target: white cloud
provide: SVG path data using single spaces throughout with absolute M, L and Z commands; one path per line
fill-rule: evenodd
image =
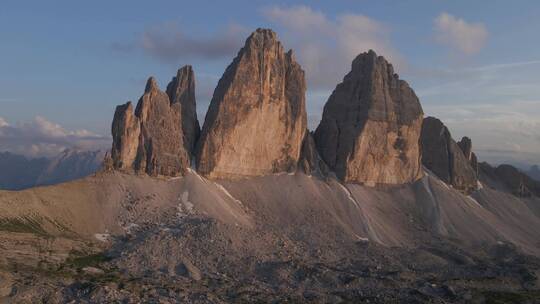
M 350 70 L 353 59 L 361 53 L 373 49 L 377 54 L 385 57 L 396 66 L 396 72 L 405 67 L 404 61 L 397 51 L 390 42 L 390 29 L 384 24 L 362 14 L 341 14 L 331 18 L 322 12 L 313 9 L 308 6 L 295 6 L 287 7 L 273 6 L 264 8 L 260 11 L 269 21 L 279 34 L 279 39 L 283 41 L 285 46 L 294 50 L 297 59 L 305 71 L 308 90 L 308 97 L 307 110 L 309 118 L 309 128 L 313 129 L 318 125 L 324 105 L 330 93 Z
M 540 164 L 540 101 L 538 97 L 540 92 L 538 68 L 540 64 L 540 60 L 531 59 L 518 62 L 491 63 L 486 65 L 457 68 L 415 70 L 413 79 L 420 78 L 419 84 L 416 91 L 421 100 L 426 115 L 435 116 L 447 124 L 456 140 L 465 135 L 472 138 L 474 147 L 482 160 L 495 163 L 503 163 L 508 162 L 525 165 Z
M 3 127 L 5 127 L 9 125 L 6 120 L 1 117 L 0 118 L 0 128 Z
M 110 145 L 110 138 L 93 133 L 87 130 L 67 130 L 61 126 L 40 116 L 36 116 L 32 121 L 28 122 L 18 123 L 14 125 L 10 124 L 5 120 L 0 117 L 0 151 L 7 151 L 32 157 L 45 156 L 47 157 L 54 156 L 67 148 L 76 148 L 86 150 L 108 149 Z
M 478 53 L 486 43 L 488 35 L 488 31 L 482 23 L 467 23 L 464 19 L 458 18 L 443 11 L 435 20 L 436 40 L 441 43 L 468 55 Z
M 278 6 L 263 8 L 262 14 L 272 23 L 280 27 L 281 38 L 287 46 L 293 49 L 297 54 L 297 58 L 306 72 L 307 83 L 310 90 L 332 90 L 349 70 L 352 60 L 360 53 L 373 49 L 379 54 L 398 64 L 403 61 L 389 41 L 389 30 L 385 25 L 369 17 L 358 14 L 343 14 L 331 19 L 321 12 L 306 6 L 278 7 Z
M 473 142 L 473 148 L 477 153 L 481 161 L 485 160 L 496 163 L 502 163 L 510 161 L 528 165 L 540 163 L 540 100 L 515 100 L 515 101 L 491 103 L 473 103 L 454 105 L 441 105 L 425 104 L 424 108 L 428 114 L 441 118 L 451 131 L 454 139 L 458 140 L 463 136 L 469 136 Z
M 314 31 L 319 32 L 325 32 L 332 27 L 332 24 L 322 12 L 315 11 L 306 6 L 297 6 L 286 8 L 274 6 L 276 7 L 270 7 L 263 9 L 263 14 L 272 21 L 282 25 L 291 30 L 295 31 L 310 32 Z
M 135 42 L 121 42 L 113 43 L 112 48 L 117 51 L 124 52 L 131 52 L 135 50 L 141 50 L 146 54 L 162 62 L 169 63 L 177 63 L 181 61 L 196 59 L 210 60 L 226 58 L 233 56 L 240 47 L 248 32 L 245 28 L 236 24 L 230 24 L 218 32 L 211 35 L 193 34 L 174 22 L 169 22 L 156 25 L 148 28 L 143 32 L 139 36 Z

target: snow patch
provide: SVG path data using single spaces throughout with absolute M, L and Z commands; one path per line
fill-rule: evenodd
M 124 227 L 123 228 L 127 233 L 131 233 L 132 231 L 133 230 L 139 227 L 139 225 L 134 223 L 130 223 Z
M 243 203 L 239 200 L 235 198 L 228 192 L 226 188 L 221 185 L 222 184 L 216 183 L 214 181 L 214 183 L 218 189 L 219 189 L 228 197 L 241 206 L 243 206 Z
M 189 201 L 189 192 L 185 190 L 179 198 L 179 202 L 176 208 L 177 208 L 176 216 L 180 218 L 184 217 L 186 214 L 190 214 L 193 213 L 194 209 L 194 204 Z
M 186 208 L 188 212 L 192 212 L 193 210 L 194 205 L 189 201 L 189 193 L 188 191 L 184 191 L 181 197 L 181 200 L 184 205 Z
M 478 201 L 471 196 L 470 195 L 466 197 L 470 199 L 468 200 L 470 200 L 476 205 L 481 208 L 483 208 L 482 205 L 479 204 Z
M 450 189 L 449 185 L 445 182 L 438 178 L 435 178 L 435 179 L 439 185 L 440 185 L 447 189 Z
M 345 186 L 340 183 L 337 184 L 341 187 L 341 188 L 347 195 L 348 199 L 358 208 L 360 209 L 360 207 L 357 202 L 352 195 L 349 189 Z
M 102 242 L 108 242 L 110 238 L 110 234 L 108 233 L 103 233 L 101 234 L 94 234 L 94 237 L 98 240 Z
M 355 237 L 356 237 L 358 241 L 367 242 L 369 242 L 369 239 L 367 238 L 362 237 L 356 234 L 355 233 Z
M 477 181 L 477 190 L 479 190 L 483 189 L 483 186 L 481 182 L 479 181 Z
M 189 168 L 187 168 L 187 172 L 192 174 L 196 176 L 199 180 L 205 183 L 207 183 L 207 182 L 203 177 L 198 174 L 196 170 Z

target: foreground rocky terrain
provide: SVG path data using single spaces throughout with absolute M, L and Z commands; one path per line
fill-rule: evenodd
M 486 186 L 467 197 L 426 172 L 424 178 L 410 185 L 377 189 L 299 173 L 274 175 L 238 181 L 211 181 L 191 171 L 181 178 L 161 179 L 110 172 L 70 183 L 18 192 L 0 192 L 2 253 L 2 284 L 0 289 L 5 300 L 32 303 L 42 301 L 61 303 L 76 299 L 90 303 L 118 301 L 178 303 L 184 301 L 200 303 L 261 302 L 282 301 L 341 302 L 367 300 L 377 303 L 404 301 L 458 302 L 504 297 L 511 299 L 538 299 L 540 261 L 537 257 L 540 251 L 540 199 L 534 198 L 522 199 Z
M 224 74 L 217 87 L 201 131 L 195 117 L 194 72 L 189 66 L 180 69 L 163 93 L 151 77 L 135 109 L 130 102 L 117 107 L 112 124 L 113 145 L 111 155 L 106 157 L 104 170 L 83 179 L 62 184 L 19 191 L 0 191 L 0 301 L 18 303 L 304 303 L 536 303 L 540 302 L 540 202 L 537 183 L 512 167 L 478 164 L 471 139 L 464 137 L 457 143 L 441 120 L 424 116 L 415 92 L 395 74 L 390 64 L 372 51 L 360 54 L 327 103 L 320 126 L 313 134 L 306 129 L 304 74 L 291 52 L 285 52 L 274 31 L 259 29 L 252 34 Z

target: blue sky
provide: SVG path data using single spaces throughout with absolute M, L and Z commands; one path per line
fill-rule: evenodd
M 258 27 L 273 27 L 287 48 L 293 48 L 306 71 L 308 83 L 308 113 L 312 127 L 316 126 L 323 105 L 332 89 L 347 71 L 355 55 L 372 48 L 392 61 L 401 77 L 409 82 L 421 99 L 426 114 L 440 117 L 448 126 L 456 139 L 465 134 L 471 137 L 480 157 L 493 162 L 540 163 L 540 40 L 536 39 L 540 28 L 540 1 L 530 1 L 329 1 L 44 1 L 4 0 L 0 10 L 0 135 L 8 133 L 20 139 L 15 143 L 0 140 L 0 148 L 37 155 L 51 153 L 71 142 L 91 148 L 93 144 L 107 144 L 114 107 L 128 100 L 136 101 L 143 91 L 146 78 L 154 74 L 163 88 L 182 64 L 193 64 L 197 80 L 198 109 L 202 120 L 217 81 L 249 33 Z

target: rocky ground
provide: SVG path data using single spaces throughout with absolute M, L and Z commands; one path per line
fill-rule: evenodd
M 528 303 L 537 303 L 540 299 L 538 276 L 540 272 L 540 259 L 520 253 L 513 245 L 503 243 L 465 251 L 448 240 L 436 240 L 413 249 L 383 247 L 367 241 L 347 242 L 336 240 L 320 248 L 311 248 L 304 243 L 259 231 L 255 233 L 232 227 L 226 227 L 214 221 L 202 218 L 190 217 L 175 225 L 138 228 L 138 231 L 113 241 L 108 249 L 98 252 L 91 245 L 82 252 L 72 248 L 65 260 L 58 260 L 54 252 L 41 253 L 39 262 L 34 265 L 14 262 L 2 270 L 0 291 L 4 301 L 16 303 L 141 303 L 215 303 L 274 302 L 351 303 L 355 302 L 378 303 L 400 302 L 405 303 Z
M 1 238 L 0 300 L 9 303 L 284 303 L 398 303 L 538 303 L 540 299 L 540 259 L 524 253 L 512 243 L 504 242 L 471 245 L 450 237 L 436 236 L 420 225 L 415 226 L 415 238 L 409 246 L 384 246 L 367 238 L 351 236 L 317 210 L 307 211 L 289 226 L 280 226 L 276 211 L 252 204 L 247 199 L 242 201 L 253 221 L 253 226 L 217 220 L 198 210 L 197 205 L 183 204 L 164 212 L 155 220 L 129 225 L 123 233 L 96 235 L 93 240 L 83 239 L 68 234 L 53 236 L 36 224 L 3 222 Z M 122 208 L 130 210 L 140 203 L 135 196 Z M 129 212 L 123 212 L 120 220 L 134 219 Z

